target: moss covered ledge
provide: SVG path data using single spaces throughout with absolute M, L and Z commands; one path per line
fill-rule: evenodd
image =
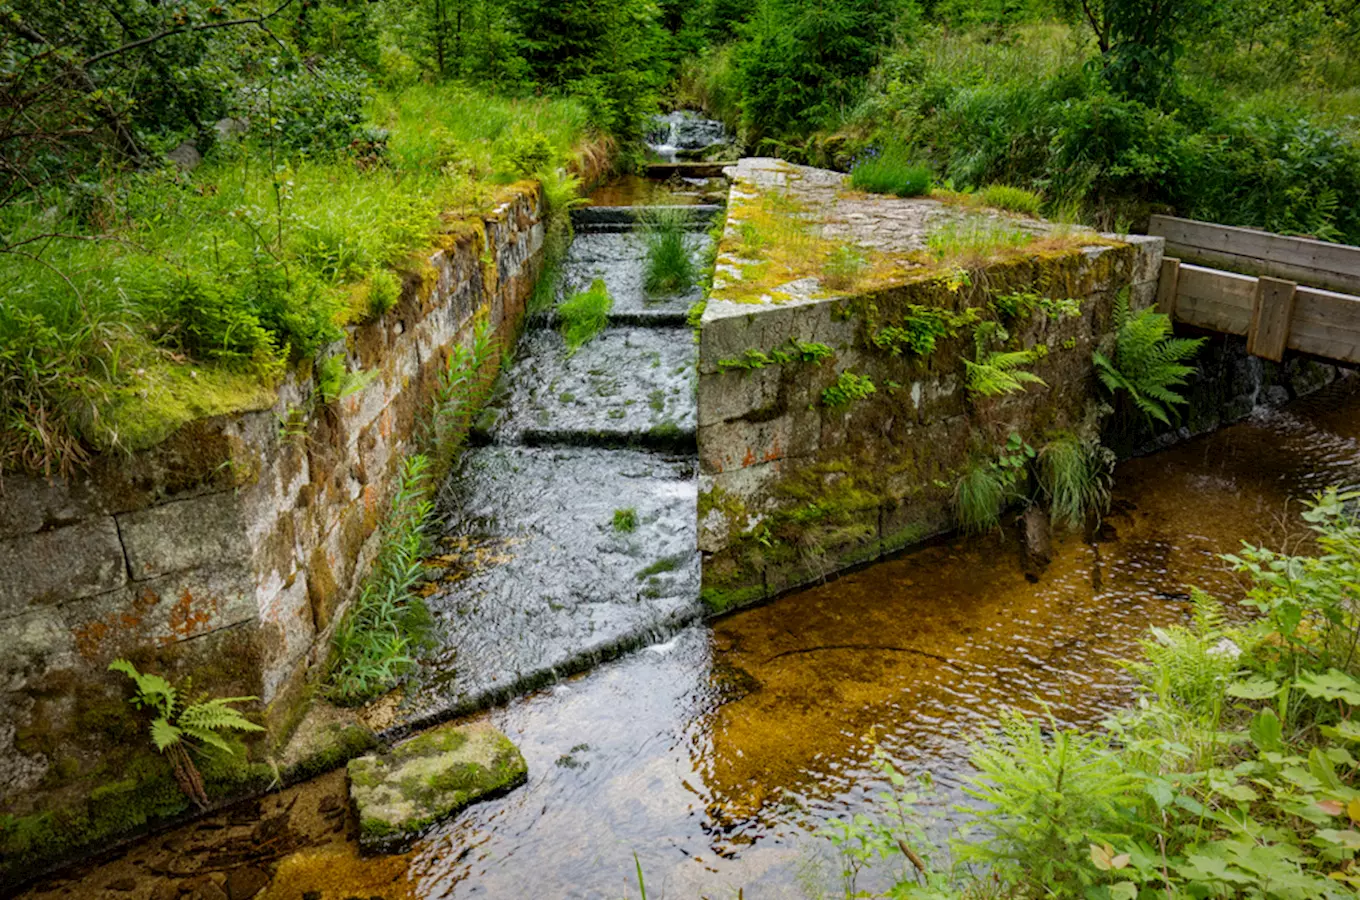
M 1127 288 L 1134 307 L 1148 306 L 1155 294 L 1161 239 L 1104 235 L 994 210 L 939 200 L 868 195 L 849 190 L 846 175 L 755 158 L 729 169 L 733 184 L 712 293 L 700 323 L 699 427 L 700 479 L 699 517 L 704 599 L 715 612 L 746 605 L 880 557 L 955 527 L 952 490 L 971 460 L 993 456 L 1013 432 L 1030 441 L 1083 426 L 1097 401 L 1090 355 L 1110 331 L 1114 298 Z M 985 397 L 969 389 L 969 365 L 1001 352 L 1019 354 L 1039 382 L 1005 396 Z

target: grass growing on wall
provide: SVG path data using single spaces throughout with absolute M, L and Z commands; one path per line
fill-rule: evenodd
M 404 462 L 400 483 L 384 528 L 378 556 L 361 592 L 337 628 L 333 638 L 328 697 L 340 705 L 359 705 L 387 692 L 415 669 L 417 654 L 431 627 L 429 611 L 414 589 L 422 580 L 426 525 L 433 513 L 430 478 L 431 464 L 427 457 L 415 454 Z
M 67 470 L 93 449 L 149 447 L 193 417 L 267 405 L 271 388 L 290 361 L 307 357 L 341 335 L 340 326 L 381 312 L 395 303 L 395 273 L 418 263 L 416 255 L 447 232 L 468 234 L 523 173 L 514 166 L 523 134 L 538 135 L 557 164 L 584 138 L 587 116 L 574 100 L 498 99 L 455 86 L 417 86 L 372 100 L 368 118 L 389 131 L 386 139 L 352 153 L 290 157 L 255 137 L 219 144 L 191 174 L 165 168 L 115 175 L 89 184 L 79 201 L 38 194 L 4 208 L 0 228 L 11 242 L 33 241 L 0 261 L 0 469 Z

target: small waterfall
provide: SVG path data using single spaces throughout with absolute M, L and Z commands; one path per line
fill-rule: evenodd
M 653 153 L 666 162 L 699 158 L 709 148 L 730 143 L 731 139 L 722 123 L 704 118 L 688 111 L 674 111 L 665 115 L 654 117 L 648 137 L 649 145 Z

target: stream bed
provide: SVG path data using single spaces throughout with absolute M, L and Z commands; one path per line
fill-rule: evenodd
M 1218 557 L 1243 541 L 1298 545 L 1300 501 L 1329 484 L 1360 484 L 1360 379 L 1345 379 L 1308 398 L 1117 468 L 1113 508 L 1100 541 L 1090 545 L 1074 534 L 1055 541 L 1054 562 L 1036 584 L 1024 579 L 1011 538 L 1000 534 L 942 541 L 754 609 L 686 627 L 672 637 L 481 714 L 519 743 L 530 766 L 529 784 L 505 797 L 475 806 L 397 857 L 360 858 L 341 771 L 133 846 L 112 860 L 38 884 L 27 896 L 150 898 L 250 896 L 232 885 L 264 886 L 263 898 L 636 898 L 636 864 L 645 872 L 648 897 L 807 897 L 835 882 L 830 846 L 813 832 L 832 818 L 873 810 L 873 796 L 886 787 L 871 763 L 875 741 L 904 771 L 933 773 L 946 796 L 967 772 L 967 738 L 1007 706 L 1047 710 L 1062 724 L 1090 725 L 1130 699 L 1132 684 L 1115 661 L 1132 654 L 1148 626 L 1185 620 L 1191 584 L 1228 599 L 1240 595 L 1241 587 Z M 884 887 L 888 874 L 871 872 L 860 887 Z

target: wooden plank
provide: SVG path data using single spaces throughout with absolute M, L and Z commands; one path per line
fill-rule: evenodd
M 1168 316 L 1174 316 L 1177 298 L 1180 262 L 1177 258 L 1164 256 L 1162 260 L 1158 283 L 1156 306 L 1158 312 Z
M 1152 216 L 1148 233 L 1165 237 L 1167 253 L 1187 261 L 1300 282 L 1330 290 L 1360 293 L 1360 248 L 1303 238 L 1288 237 L 1255 230 L 1206 223 L 1166 216 Z
M 1300 286 L 1296 291 L 1293 317 L 1287 347 L 1340 362 L 1360 363 L 1360 297 Z
M 1179 267 L 1175 308 L 1175 320 L 1201 328 L 1240 335 L 1248 334 L 1255 302 L 1256 278 L 1182 263 Z
M 1247 350 L 1251 354 L 1277 362 L 1281 361 L 1287 344 L 1295 302 L 1297 283 L 1263 276 L 1257 282 L 1251 325 L 1248 333 Z

